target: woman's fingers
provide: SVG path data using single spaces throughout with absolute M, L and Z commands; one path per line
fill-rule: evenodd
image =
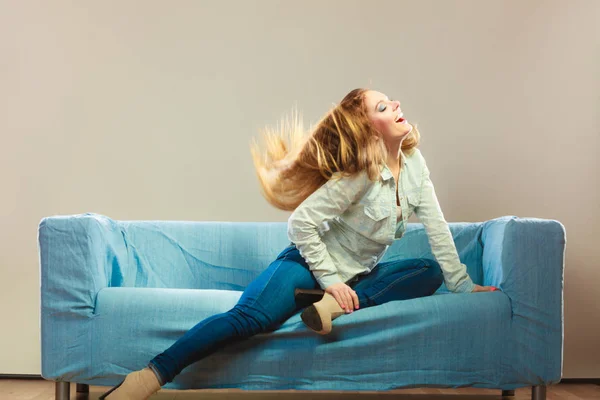
M 327 288 L 329 293 L 335 298 L 339 305 L 345 312 L 350 313 L 355 309 L 359 309 L 359 300 L 356 292 L 346 285 L 341 286 L 339 287 L 335 287 Z
M 351 294 L 354 300 L 354 309 L 358 309 L 359 307 L 359 300 L 357 295 L 355 291 L 353 290 L 352 289 Z
M 344 296 L 345 306 L 344 308 L 346 312 L 349 312 L 351 310 L 351 306 L 353 302 L 350 295 L 348 291 L 344 291 Z
M 353 309 L 358 309 L 359 303 L 358 296 L 357 296 L 355 291 L 349 288 L 346 294 L 347 303 L 346 304 L 347 306 L 346 311 L 351 313 L 355 310 Z
M 494 291 L 499 290 L 499 289 L 493 286 L 482 286 L 475 284 L 475 288 L 474 286 L 473 292 L 477 292 Z
M 344 305 L 342 307 L 347 314 L 351 309 L 351 306 L 353 302 L 349 293 L 347 289 L 345 290 L 341 290 L 341 294 L 343 301 Z
M 338 303 L 341 308 L 345 309 L 345 306 L 342 294 L 341 292 L 336 290 L 332 293 L 334 297 Z

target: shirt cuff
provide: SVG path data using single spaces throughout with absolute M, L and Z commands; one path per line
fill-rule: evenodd
M 323 290 L 332 285 L 338 283 L 343 283 L 342 279 L 340 278 L 338 274 L 335 274 L 331 275 L 324 275 L 319 277 L 315 276 L 315 278 Z
M 454 292 L 457 293 L 471 293 L 475 287 L 475 285 L 470 277 L 468 276 L 466 280 L 458 286 L 455 288 Z

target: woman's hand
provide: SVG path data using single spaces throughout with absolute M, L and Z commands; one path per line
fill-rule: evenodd
M 359 309 L 359 299 L 354 290 L 344 283 L 338 283 L 328 286 L 325 291 L 333 296 L 341 307 L 348 313 L 352 313 L 354 308 Z
M 499 289 L 493 286 L 482 286 L 475 284 L 475 286 L 472 292 L 483 292 L 494 291 L 499 290 Z

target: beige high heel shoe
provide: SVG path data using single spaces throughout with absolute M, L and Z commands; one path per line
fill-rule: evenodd
M 138 371 L 134 371 L 127 375 L 125 379 L 119 384 L 99 397 L 99 400 L 103 400 L 108 396 L 108 400 L 146 400 L 153 394 L 160 390 L 161 388 L 160 382 L 154 372 L 148 367 Z
M 325 292 L 323 299 L 308 307 L 302 312 L 301 317 L 305 325 L 317 333 L 325 335 L 331 332 L 332 328 L 332 321 L 341 315 L 345 314 L 345 310 L 340 307 L 336 299 L 330 294 Z

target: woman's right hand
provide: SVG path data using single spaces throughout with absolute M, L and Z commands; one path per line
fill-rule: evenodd
M 354 290 L 344 283 L 338 283 L 329 286 L 324 291 L 328 293 L 334 297 L 340 306 L 342 308 L 348 313 L 352 313 L 354 308 L 359 309 L 359 299 Z
M 477 292 L 481 292 L 494 291 L 499 290 L 499 289 L 493 286 L 482 286 L 475 284 L 474 288 L 472 291 L 472 293 Z

